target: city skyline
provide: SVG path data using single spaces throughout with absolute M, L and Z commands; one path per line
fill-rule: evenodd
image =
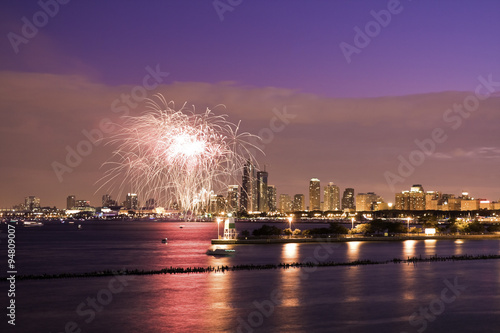
M 145 98 L 160 92 L 179 109 L 185 103 L 203 113 L 208 106 L 216 114 L 227 114 L 230 121 L 240 123 L 241 129 L 263 137 L 257 145 L 264 153 L 257 156 L 259 163 L 266 166 L 279 193 L 308 193 L 307 180 L 313 177 L 335 182 L 340 188 L 351 187 L 362 193 L 374 192 L 386 199 L 416 183 L 435 184 L 445 193 L 460 193 L 464 190 L 495 200 L 499 197 L 500 179 L 497 169 L 500 153 L 496 124 L 500 121 L 500 73 L 497 65 L 500 51 L 494 42 L 500 23 L 496 16 L 500 3 L 494 1 L 466 2 L 401 1 L 389 12 L 388 1 L 282 2 L 245 2 L 223 15 L 223 20 L 210 2 L 199 2 L 198 6 L 180 2 L 163 2 L 141 7 L 132 4 L 111 1 L 97 10 L 94 4 L 73 2 L 60 6 L 58 13 L 24 42 L 14 43 L 12 35 L 23 36 L 23 16 L 29 21 L 42 9 L 37 3 L 14 2 L 2 5 L 0 29 L 5 37 L 0 52 L 1 117 L 2 133 L 12 140 L 3 140 L 0 145 L 3 156 L 0 166 L 0 206 L 8 207 L 18 203 L 27 195 L 36 195 L 49 205 L 63 207 L 67 193 L 75 193 L 93 202 L 99 202 L 101 194 L 93 184 L 103 177 L 103 166 L 113 150 L 106 142 L 121 123 L 121 115 L 140 115 L 145 108 Z M 126 17 L 136 17 L 137 24 L 131 24 Z M 163 13 L 171 13 L 168 20 L 163 20 Z M 183 24 L 189 21 L 193 24 L 189 29 Z M 295 22 L 306 22 L 298 28 Z M 117 18 L 110 26 L 110 17 Z
M 243 185 L 229 185 L 226 192 L 213 193 L 212 198 L 206 205 L 211 211 L 213 205 L 224 207 L 221 211 L 232 212 L 238 212 L 242 211 L 263 213 L 272 212 L 279 212 L 284 213 L 289 211 L 282 211 L 282 207 L 289 207 L 290 211 L 341 211 L 347 209 L 353 209 L 357 211 L 371 211 L 392 209 L 397 210 L 466 210 L 495 209 L 490 204 L 500 205 L 500 199 L 472 195 L 464 190 L 459 193 L 448 193 L 434 189 L 425 192 L 422 184 L 415 184 L 409 189 L 394 193 L 394 197 L 385 198 L 373 192 L 358 192 L 353 188 L 345 188 L 341 197 L 341 188 L 331 181 L 322 187 L 321 180 L 314 178 L 309 179 L 309 190 L 307 198 L 303 193 L 278 193 L 276 186 L 267 183 L 268 171 L 256 171 L 254 164 L 247 164 L 254 174 L 265 174 L 265 188 L 261 184 L 261 178 L 254 177 L 253 184 L 249 181 L 251 195 L 248 194 Z M 79 199 L 73 194 L 66 197 L 66 209 L 70 210 L 76 207 L 98 207 L 121 206 L 130 210 L 149 209 L 159 206 L 154 198 L 145 198 L 135 193 L 128 193 L 124 195 L 124 202 L 118 198 L 114 199 L 109 193 L 101 195 L 102 205 L 91 204 L 90 200 Z M 54 207 L 60 209 L 64 209 L 60 206 L 45 205 L 41 203 L 41 197 L 31 195 L 24 197 L 24 203 L 21 201 L 10 207 L 0 207 L 0 209 L 6 210 L 23 206 L 28 211 L 32 211 L 34 207 Z M 460 206 L 462 200 L 476 202 L 465 208 Z M 179 209 L 174 199 L 171 205 L 164 209 Z M 246 182 L 248 176 L 242 176 L 242 184 Z M 445 205 L 444 209 L 438 207 L 438 202 Z M 252 201 L 256 203 L 247 207 L 247 203 Z M 265 197 L 262 196 L 261 190 L 265 190 Z M 310 207 L 314 201 L 314 209 Z M 310 205 L 305 205 L 307 199 Z M 222 199 L 221 204 L 218 199 Z M 262 200 L 266 201 L 262 205 Z

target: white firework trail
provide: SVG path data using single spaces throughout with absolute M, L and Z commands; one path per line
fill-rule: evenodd
M 121 194 L 127 187 L 144 199 L 154 198 L 158 204 L 167 207 L 176 202 L 185 213 L 198 211 L 209 203 L 211 194 L 227 190 L 228 185 L 235 182 L 246 161 L 256 162 L 251 151 L 261 151 L 249 142 L 250 138 L 260 139 L 256 136 L 248 133 L 238 133 L 239 125 L 226 121 L 227 115 L 214 115 L 209 108 L 203 113 L 195 113 L 195 109 L 188 110 L 185 103 L 180 110 L 175 111 L 173 101 L 169 102 L 161 95 L 155 95 L 155 100 L 147 99 L 147 110 L 140 116 L 126 116 L 119 130 L 111 139 L 110 144 L 117 146 L 110 160 L 102 165 L 108 168 L 101 180 L 102 184 L 99 189 L 106 188 L 111 191 L 117 189 Z

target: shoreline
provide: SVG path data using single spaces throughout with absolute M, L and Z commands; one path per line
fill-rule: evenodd
M 265 239 L 211 239 L 211 245 L 230 245 L 273 244 L 300 243 L 329 243 L 342 242 L 365 241 L 383 242 L 390 241 L 421 240 L 448 240 L 467 239 L 472 240 L 495 239 L 500 239 L 500 235 L 496 234 L 491 235 L 452 235 L 418 236 L 384 236 L 362 237 L 322 238 L 283 238 L 277 239 L 273 238 Z

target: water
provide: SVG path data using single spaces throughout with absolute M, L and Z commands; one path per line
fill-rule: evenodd
M 352 267 L 337 267 L 243 271 L 220 273 L 138 276 L 120 281 L 113 277 L 18 281 L 16 293 L 17 314 L 16 332 L 161 332 L 416 332 L 420 329 L 426 332 L 498 332 L 500 321 L 500 260 L 429 263 L 414 265 L 398 264 Z M 73 225 L 49 225 L 39 228 L 18 228 L 16 233 L 18 274 L 80 272 L 129 268 L 158 269 L 171 266 L 181 267 L 303 262 L 308 260 L 349 261 L 360 259 L 385 260 L 397 257 L 463 254 L 500 254 L 500 240 L 458 240 L 386 242 L 355 242 L 335 244 L 232 245 L 238 254 L 234 257 L 216 258 L 205 254 L 212 238 L 217 238 L 217 223 L 108 223 L 85 223 L 81 232 Z M 430 307 L 427 319 L 418 316 L 410 323 L 411 314 Z M 238 224 L 238 229 L 252 230 L 261 224 Z M 458 296 L 452 293 L 446 282 L 459 285 Z M 10 328 L 4 319 L 0 325 L 2 333 Z M 162 244 L 160 240 L 168 236 L 169 244 Z

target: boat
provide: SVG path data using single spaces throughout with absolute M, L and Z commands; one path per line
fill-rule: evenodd
M 77 229 L 79 230 L 83 230 L 83 228 L 81 224 L 78 224 Z
M 178 227 L 182 229 L 183 227 L 184 229 L 184 225 L 182 225 Z
M 163 243 L 167 243 L 167 240 L 169 239 L 165 238 L 160 241 Z
M 35 221 L 24 221 L 23 224 L 24 227 L 39 227 L 43 226 L 43 223 Z
M 219 248 L 215 249 L 208 249 L 206 252 L 207 255 L 220 256 L 231 256 L 235 254 L 235 250 L 229 249 L 224 249 Z

